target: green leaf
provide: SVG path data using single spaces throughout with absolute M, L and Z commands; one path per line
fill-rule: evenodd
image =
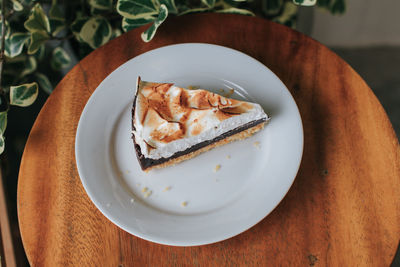
M 306 6 L 314 6 L 316 4 L 317 0 L 293 0 L 293 3 L 297 5 Z
M 67 52 L 62 48 L 60 47 L 58 47 L 54 49 L 52 53 L 51 63 L 51 67 L 56 70 L 59 70 L 68 67 L 71 63 L 71 59 Z
M 34 72 L 37 68 L 37 62 L 34 56 L 29 56 L 27 62 L 26 62 L 24 67 L 25 67 L 22 71 L 20 75 L 20 77 L 23 77 Z
M 224 9 L 216 11 L 218 13 L 226 13 L 239 14 L 244 15 L 255 16 L 255 14 L 254 13 L 250 11 L 245 9 L 241 9 L 232 7 L 229 7 Z
M 122 23 L 122 29 L 126 32 L 133 29 L 147 24 L 151 22 L 155 21 L 156 18 L 154 17 L 148 17 L 150 18 L 145 18 L 133 19 L 123 18 Z
M 17 0 L 12 0 L 13 8 L 15 11 L 22 11 L 23 9 L 23 5 Z
M 147 17 L 154 15 L 159 14 L 156 2 L 150 0 L 118 0 L 117 5 L 117 12 L 122 16 L 131 19 L 135 19 Z
M 207 6 L 209 8 L 210 8 L 214 7 L 215 3 L 215 0 L 201 0 L 201 2 Z
M 110 40 L 112 33 L 112 29 L 110 24 L 105 18 L 101 17 L 91 17 L 83 26 L 79 34 L 79 38 L 84 42 L 88 44 L 91 48 L 96 49 Z
M 167 7 L 163 4 L 161 5 L 160 6 L 160 12 L 157 18 L 153 24 L 144 32 L 142 33 L 141 37 L 143 41 L 148 42 L 153 38 L 159 26 L 164 22 L 168 15 L 168 11 Z
M 25 33 L 17 32 L 18 33 L 14 33 L 8 38 L 6 38 L 5 43 L 5 53 L 7 57 L 14 57 L 20 54 L 21 54 L 24 45 L 29 38 L 29 34 Z
M 50 32 L 50 25 L 48 17 L 47 17 L 39 3 L 38 3 L 32 8 L 31 13 L 27 21 L 25 21 L 24 25 L 27 30 L 33 33 L 39 31 L 47 33 Z
M 112 9 L 112 0 L 89 0 L 89 2 L 90 6 L 96 9 L 104 10 L 108 10 Z
M 5 147 L 4 137 L 2 133 L 0 135 L 0 153 L 1 155 L 4 151 Z
M 0 133 L 3 134 L 4 134 L 7 126 L 7 115 L 8 111 L 2 111 L 4 112 L 0 112 Z
M 31 105 L 36 99 L 38 95 L 38 86 L 36 82 L 31 83 L 19 85 L 20 86 L 11 86 L 10 89 L 10 104 L 13 105 L 24 107 Z
M 50 37 L 49 36 L 46 32 L 40 31 L 36 31 L 31 34 L 30 43 L 28 49 L 28 54 L 33 54 L 40 48 L 42 44 L 48 40 L 49 40 Z
M 35 76 L 36 79 L 39 84 L 40 88 L 48 94 L 51 94 L 52 90 L 53 92 L 53 87 L 47 76 L 41 73 L 36 73 Z
M 175 4 L 175 0 L 159 0 L 160 4 L 164 4 L 167 7 L 169 15 L 170 14 L 177 14 L 178 12 L 178 10 Z M 245 0 L 239 0 L 242 1 L 247 1 Z

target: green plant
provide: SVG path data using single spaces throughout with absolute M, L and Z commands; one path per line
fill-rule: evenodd
M 148 42 L 153 38 L 159 26 L 171 15 L 178 16 L 190 13 L 205 12 L 234 13 L 253 16 L 262 16 L 291 27 L 295 26 L 298 5 L 317 5 L 327 9 L 333 13 L 343 13 L 345 6 L 344 0 L 299 0 L 74 0 L 39 0 L 1 0 L 1 21 L 0 80 L 0 154 L 4 149 L 4 135 L 7 125 L 7 114 L 11 106 L 28 106 L 34 102 L 38 95 L 39 88 L 50 94 L 54 85 L 61 79 L 60 70 L 67 67 L 71 64 L 71 58 L 64 48 L 67 41 L 79 59 L 122 33 L 146 24 L 150 25 L 142 34 L 143 41 Z

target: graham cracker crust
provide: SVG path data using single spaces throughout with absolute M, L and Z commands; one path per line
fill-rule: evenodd
M 186 160 L 190 159 L 200 154 L 209 150 L 229 143 L 235 141 L 244 139 L 249 137 L 264 128 L 265 124 L 269 121 L 258 124 L 255 126 L 242 131 L 227 137 L 219 141 L 210 144 L 206 146 L 194 151 L 189 153 L 172 159 L 160 164 L 151 166 L 143 170 L 147 172 L 154 169 L 162 168 L 174 165 Z

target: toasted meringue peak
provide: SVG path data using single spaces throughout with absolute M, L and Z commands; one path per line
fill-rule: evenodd
M 173 83 L 156 83 L 143 81 L 138 77 L 137 84 L 136 99 L 134 104 L 133 125 L 133 133 L 136 143 L 140 146 L 141 152 L 145 157 L 155 159 L 170 157 L 175 153 L 186 149 L 201 142 L 212 139 L 226 132 L 234 129 L 248 122 L 260 119 L 269 119 L 259 104 L 252 103 L 228 98 L 202 89 L 190 90 L 175 86 Z

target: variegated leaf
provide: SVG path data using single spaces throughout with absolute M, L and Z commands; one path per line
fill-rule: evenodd
M 14 57 L 20 54 L 21 54 L 24 45 L 30 37 L 28 33 L 16 32 L 18 33 L 14 33 L 8 38 L 6 38 L 5 43 L 5 53 L 7 57 Z
M 89 2 L 90 6 L 96 9 L 104 10 L 108 10 L 112 8 L 112 0 L 89 0 Z
M 37 62 L 34 56 L 29 56 L 24 67 L 25 67 L 22 71 L 20 75 L 22 77 L 29 74 L 33 73 L 37 68 Z
M 245 15 L 254 16 L 256 15 L 252 12 L 248 10 L 244 9 L 237 8 L 231 7 L 229 7 L 224 9 L 216 11 L 216 12 L 221 13 L 227 13 L 238 14 Z
M 297 5 L 308 6 L 314 6 L 316 4 L 317 0 L 293 0 L 293 3 Z
M 47 17 L 39 3 L 38 3 L 32 8 L 31 13 L 27 21 L 25 21 L 24 25 L 27 30 L 31 32 L 34 32 L 41 31 L 46 33 L 50 32 L 50 25 L 48 17 Z
M 10 89 L 10 104 L 13 105 L 24 107 L 31 105 L 36 99 L 38 95 L 38 86 L 36 82 L 31 83 L 19 85 L 20 86 L 11 86 Z
M 4 151 L 5 147 L 4 137 L 2 133 L 0 133 L 0 153 L 1 155 Z
M 55 0 L 53 0 L 52 3 L 51 7 L 49 11 L 49 17 L 50 19 L 54 19 L 62 21 L 65 21 L 65 19 L 62 11 L 57 3 L 57 1 Z
M 210 8 L 214 7 L 215 3 L 215 0 L 201 0 L 203 4 L 204 4 L 208 7 Z
M 118 28 L 116 28 L 112 30 L 112 34 L 111 39 L 113 39 L 121 35 L 122 33 L 122 31 Z
M 294 26 L 292 25 L 287 25 L 295 16 L 297 14 L 298 6 L 297 6 L 290 2 L 286 2 L 284 5 L 284 7 L 282 13 L 279 17 L 275 18 L 274 17 L 274 21 L 279 22 L 277 23 L 283 24 L 289 26 Z
M 36 79 L 39 84 L 40 88 L 48 94 L 51 94 L 52 90 L 53 92 L 53 87 L 47 76 L 41 73 L 36 73 L 35 76 Z
M 63 13 L 59 7 L 56 0 L 52 0 L 52 5 L 49 11 L 49 20 L 51 33 L 54 35 L 56 35 L 60 32 L 66 27 L 65 23 L 65 19 Z
M 45 44 L 41 45 L 37 51 L 32 55 L 35 56 L 38 61 L 44 60 L 43 59 L 45 55 L 45 45 L 43 45 Z
M 202 7 L 200 8 L 186 8 L 178 14 L 181 15 L 183 15 L 191 13 L 195 13 L 208 11 L 210 9 L 207 7 Z
M 278 15 L 281 10 L 283 6 L 283 0 L 262 0 L 262 9 L 263 13 L 269 16 L 271 16 Z
M 58 47 L 54 49 L 52 53 L 51 63 L 51 67 L 56 70 L 59 70 L 68 67 L 71 63 L 71 59 L 67 52 L 62 48 L 60 47 Z
M 49 19 L 50 27 L 52 35 L 54 36 L 61 32 L 66 26 L 64 21 L 56 19 Z
M 178 12 L 178 10 L 175 3 L 175 0 L 159 0 L 160 4 L 164 4 L 167 7 L 169 15 L 170 14 L 177 14 Z M 245 1 L 247 0 L 242 0 Z
M 168 15 L 168 11 L 167 7 L 163 4 L 161 5 L 160 6 L 160 12 L 157 18 L 153 24 L 144 32 L 143 32 L 141 36 L 143 41 L 148 42 L 153 38 L 159 26 L 164 22 Z
M 7 115 L 8 111 L 6 110 L 7 111 L 0 112 L 0 131 L 3 135 L 4 134 L 7 126 Z
M 79 34 L 83 26 L 89 19 L 88 17 L 77 17 L 73 23 L 71 24 L 70 28 L 72 32 L 75 36 L 75 37 L 79 42 L 83 42 L 84 41 L 80 38 Z
M 23 9 L 23 5 L 17 0 L 12 0 L 13 8 L 15 11 L 22 11 Z
M 342 14 L 344 13 L 346 8 L 345 3 L 345 1 L 343 0 L 336 0 L 333 4 L 330 10 L 332 14 Z
M 117 5 L 117 12 L 122 16 L 130 19 L 134 19 L 143 18 L 158 14 L 158 7 L 156 2 L 151 0 L 118 0 Z
M 28 49 L 28 54 L 33 54 L 40 48 L 43 43 L 47 41 L 50 37 L 49 36 L 46 32 L 40 31 L 36 31 L 32 33 L 31 34 L 30 43 Z
M 156 20 L 156 18 L 154 17 L 148 17 L 150 18 L 145 18 L 133 19 L 123 18 L 122 23 L 122 28 L 125 32 L 133 29 L 147 24 Z
M 96 49 L 110 40 L 112 33 L 112 29 L 109 23 L 105 18 L 101 17 L 92 17 L 84 24 L 79 34 L 80 39 L 84 42 L 88 44 L 91 48 Z

